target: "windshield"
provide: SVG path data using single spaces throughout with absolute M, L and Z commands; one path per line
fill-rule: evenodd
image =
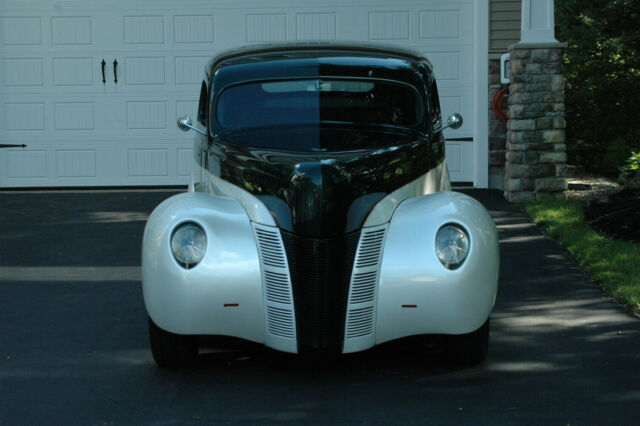
M 224 129 L 248 129 L 262 127 L 308 125 L 326 123 L 341 123 L 406 127 L 413 127 L 419 122 L 420 112 L 420 104 L 417 92 L 409 86 L 403 84 L 376 80 L 315 79 L 285 80 L 247 83 L 233 86 L 223 91 L 219 97 L 215 108 L 218 125 L 212 126 Z

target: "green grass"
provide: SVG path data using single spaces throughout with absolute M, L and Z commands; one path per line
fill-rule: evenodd
M 636 314 L 640 314 L 640 244 L 611 239 L 600 234 L 592 229 L 584 219 L 584 204 L 577 201 L 548 200 L 529 203 L 524 205 L 525 210 L 537 225 L 544 227 L 549 235 L 558 241 L 574 258 L 591 279 L 600 285 L 614 298 L 630 307 Z

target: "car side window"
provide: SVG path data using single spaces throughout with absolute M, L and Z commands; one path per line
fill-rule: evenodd
M 433 81 L 430 88 L 429 99 L 430 108 L 431 116 L 431 122 L 432 128 L 439 127 L 441 121 L 441 112 L 439 99 L 437 87 L 435 79 Z
M 209 111 L 209 102 L 208 89 L 207 85 L 205 81 L 203 81 L 201 87 L 197 116 L 197 120 L 206 128 L 207 126 Z

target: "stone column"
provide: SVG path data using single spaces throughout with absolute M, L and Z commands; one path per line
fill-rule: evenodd
M 509 102 L 509 120 L 507 124 L 507 139 L 505 173 L 505 197 L 508 201 L 516 203 L 551 198 L 564 198 L 567 186 L 566 175 L 566 158 L 564 105 L 564 80 L 562 72 L 562 62 L 565 43 L 519 43 L 509 47 L 511 58 L 511 68 Z

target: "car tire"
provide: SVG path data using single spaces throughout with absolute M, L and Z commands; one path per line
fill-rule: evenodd
M 447 357 L 454 362 L 461 365 L 472 366 L 480 363 L 486 358 L 488 351 L 490 323 L 489 317 L 484 324 L 476 330 L 470 333 L 459 335 L 448 335 L 444 336 L 444 347 Z
M 151 351 L 154 359 L 157 364 L 162 367 L 185 367 L 193 364 L 197 358 L 199 347 L 199 340 L 198 336 L 192 335 L 182 335 L 169 332 L 159 327 L 149 317 L 149 332 Z

